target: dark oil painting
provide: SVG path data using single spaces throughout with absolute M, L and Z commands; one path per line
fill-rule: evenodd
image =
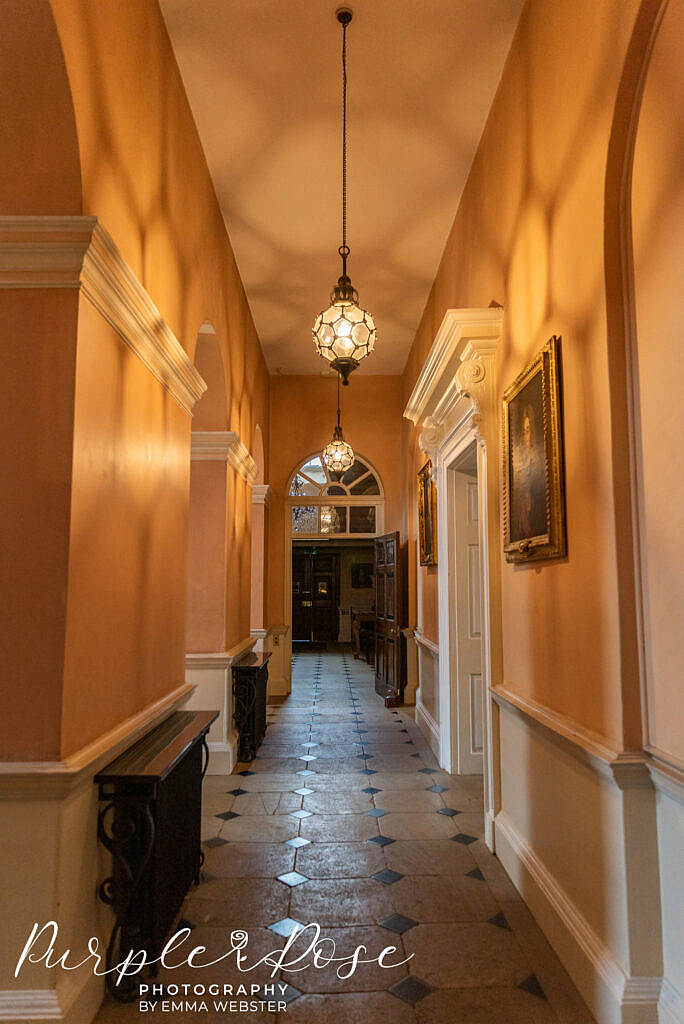
M 544 432 L 542 376 L 541 368 L 529 381 L 511 402 L 509 407 L 510 427 L 509 457 L 511 461 L 510 484 L 510 541 L 517 542 L 547 533 L 547 493 L 548 489 Z

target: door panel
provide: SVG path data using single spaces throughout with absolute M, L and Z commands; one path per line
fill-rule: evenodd
M 378 575 L 377 568 L 375 577 L 376 581 L 376 617 L 384 618 L 385 610 L 385 583 L 384 576 Z
M 454 669 L 456 677 L 458 724 L 458 772 L 464 774 L 481 774 L 483 770 L 483 689 L 481 668 L 481 575 L 478 519 L 477 480 L 465 473 L 453 471 L 454 499 L 454 543 L 456 598 L 456 641 L 457 657 Z
M 375 688 L 377 693 L 384 698 L 386 706 L 394 706 L 402 702 L 405 683 L 405 641 L 400 631 L 405 624 L 403 619 L 406 602 L 405 592 L 407 581 L 405 554 L 400 547 L 398 532 L 375 539 L 376 612 L 376 665 Z
M 292 642 L 324 644 L 337 642 L 339 634 L 339 553 L 293 548 L 292 559 Z
M 311 560 L 308 553 L 300 549 L 293 549 L 292 556 L 292 638 L 293 642 L 310 642 L 312 638 L 313 618 L 313 601 L 311 575 Z

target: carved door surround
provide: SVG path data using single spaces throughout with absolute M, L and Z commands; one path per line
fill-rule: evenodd
M 455 599 L 452 590 L 454 551 L 450 525 L 453 521 L 453 488 L 449 488 L 450 473 L 474 440 L 477 446 L 479 535 L 482 573 L 482 663 L 483 683 L 485 822 L 487 845 L 494 849 L 494 818 L 500 807 L 500 790 L 498 740 L 498 709 L 489 689 L 500 681 L 502 665 L 500 576 L 499 453 L 500 421 L 497 398 L 496 355 L 502 332 L 504 310 L 500 307 L 448 309 L 403 414 L 419 429 L 418 447 L 432 461 L 432 475 L 437 489 L 439 630 L 439 708 L 440 762 L 447 771 L 458 772 L 458 706 L 455 684 L 458 653 Z

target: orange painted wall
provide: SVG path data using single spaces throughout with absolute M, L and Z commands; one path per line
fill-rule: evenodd
M 618 558 L 628 557 L 616 544 L 613 461 L 604 258 L 604 184 L 613 113 L 626 51 L 638 7 L 636 0 L 578 0 L 569 5 L 530 0 L 524 9 L 481 141 L 404 374 L 404 397 L 408 398 L 447 308 L 488 306 L 492 300 L 505 306 L 505 328 L 498 366 L 502 391 L 552 333 L 562 335 L 564 384 L 568 535 L 568 559 L 527 568 L 503 564 L 502 597 L 504 666 L 502 683 L 598 733 L 620 748 L 641 745 L 636 692 L 625 715 L 622 691 L 625 677 L 634 678 L 634 663 L 626 664 L 621 650 L 617 574 Z M 435 579 L 425 575 L 423 623 L 427 636 L 437 639 Z M 407 474 L 416 471 L 415 432 L 409 432 L 406 447 Z
M 294 376 L 272 377 L 271 385 L 269 482 L 275 491 L 269 511 L 269 585 L 268 612 L 270 625 L 284 625 L 285 522 L 284 501 L 288 478 L 299 462 L 312 453 L 321 451 L 331 438 L 336 419 L 337 385 L 334 377 Z M 355 374 L 348 387 L 342 389 L 342 424 L 345 436 L 360 455 L 366 456 L 380 474 L 385 491 L 385 525 L 387 532 L 398 529 L 405 535 L 405 506 L 403 500 L 403 470 L 401 456 L 402 410 L 402 379 L 398 376 L 367 376 Z
M 59 750 L 71 487 L 70 477 L 74 403 L 76 334 L 78 293 L 49 290 L 4 290 L 0 290 L 0 332 L 3 364 L 0 421 L 4 441 L 0 451 L 2 466 L 0 489 L 0 572 L 5 605 L 0 620 L 0 656 L 2 660 L 2 713 L 0 717 L 0 760 L 55 757 Z
M 0 177 L 0 210 L 4 214 L 82 214 L 80 166 L 75 120 L 63 54 L 50 5 L 44 0 L 3 0 L 0 10 L 0 121 L 2 127 L 2 173 Z
M 195 461 L 191 464 L 188 542 L 187 603 L 186 616 L 186 651 L 191 652 L 225 651 L 226 609 L 226 479 L 228 468 L 225 462 L 213 461 Z
M 84 297 L 79 312 L 67 618 L 62 713 L 62 751 L 69 754 L 104 733 L 108 728 L 154 701 L 182 682 L 184 674 L 184 634 L 177 624 L 183 623 L 185 600 L 185 549 L 188 482 L 188 417 Z
M 666 759 L 684 766 L 684 715 L 681 678 L 684 655 L 681 632 L 674 620 L 684 604 L 681 539 L 684 534 L 684 455 L 682 447 L 681 383 L 684 378 L 684 360 L 681 342 L 682 304 L 682 280 L 684 276 L 684 135 L 672 127 L 684 121 L 684 68 L 681 58 L 681 41 L 684 37 L 684 4 L 669 3 L 657 36 L 646 79 L 635 148 L 632 197 L 640 447 L 640 463 L 646 644 L 645 667 L 648 709 L 648 740 Z
M 16 594 L 33 591 L 30 604 L 19 605 L 7 641 L 22 648 L 34 641 L 34 651 L 16 656 L 27 703 L 46 712 L 22 717 L 23 699 L 18 697 L 8 731 L 7 758 L 55 758 L 69 755 L 183 682 L 190 420 L 84 300 L 76 321 L 75 294 L 42 293 L 32 305 L 29 291 L 15 299 L 6 293 L 2 301 L 13 316 L 2 324 L 9 340 L 22 336 L 13 373 L 19 383 L 16 407 L 24 417 L 43 399 L 44 410 L 58 409 L 63 419 L 32 426 L 36 446 L 33 461 L 11 462 L 16 511 L 46 490 L 52 493 L 41 515 L 15 527 L 13 563 L 34 566 Z M 23 136 L 24 175 L 12 174 L 13 187 L 3 213 L 96 214 L 192 359 L 200 325 L 210 319 L 220 343 L 224 367 L 228 425 L 249 445 L 258 422 L 268 438 L 269 382 L 263 357 L 191 113 L 158 5 L 152 0 L 113 4 L 105 0 L 9 0 L 0 13 L 10 43 L 0 96 L 3 109 L 17 109 L 25 126 L 47 125 L 40 173 L 29 158 L 36 141 Z M 227 500 L 236 503 L 235 519 L 226 526 L 231 591 L 226 603 L 226 643 L 245 637 L 249 628 L 249 490 L 240 479 L 228 484 Z M 69 381 L 77 377 L 72 477 L 69 441 Z M 38 462 L 48 452 L 52 460 L 47 481 Z M 37 38 L 46 61 L 34 61 Z M 30 522 L 43 532 L 32 536 Z

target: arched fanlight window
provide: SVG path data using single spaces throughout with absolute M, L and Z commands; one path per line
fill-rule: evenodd
M 364 457 L 357 455 L 354 463 L 339 479 L 329 471 L 318 453 L 302 462 L 290 478 L 288 490 L 292 521 L 292 533 L 307 536 L 373 536 L 382 531 L 383 525 L 384 495 L 379 476 Z

